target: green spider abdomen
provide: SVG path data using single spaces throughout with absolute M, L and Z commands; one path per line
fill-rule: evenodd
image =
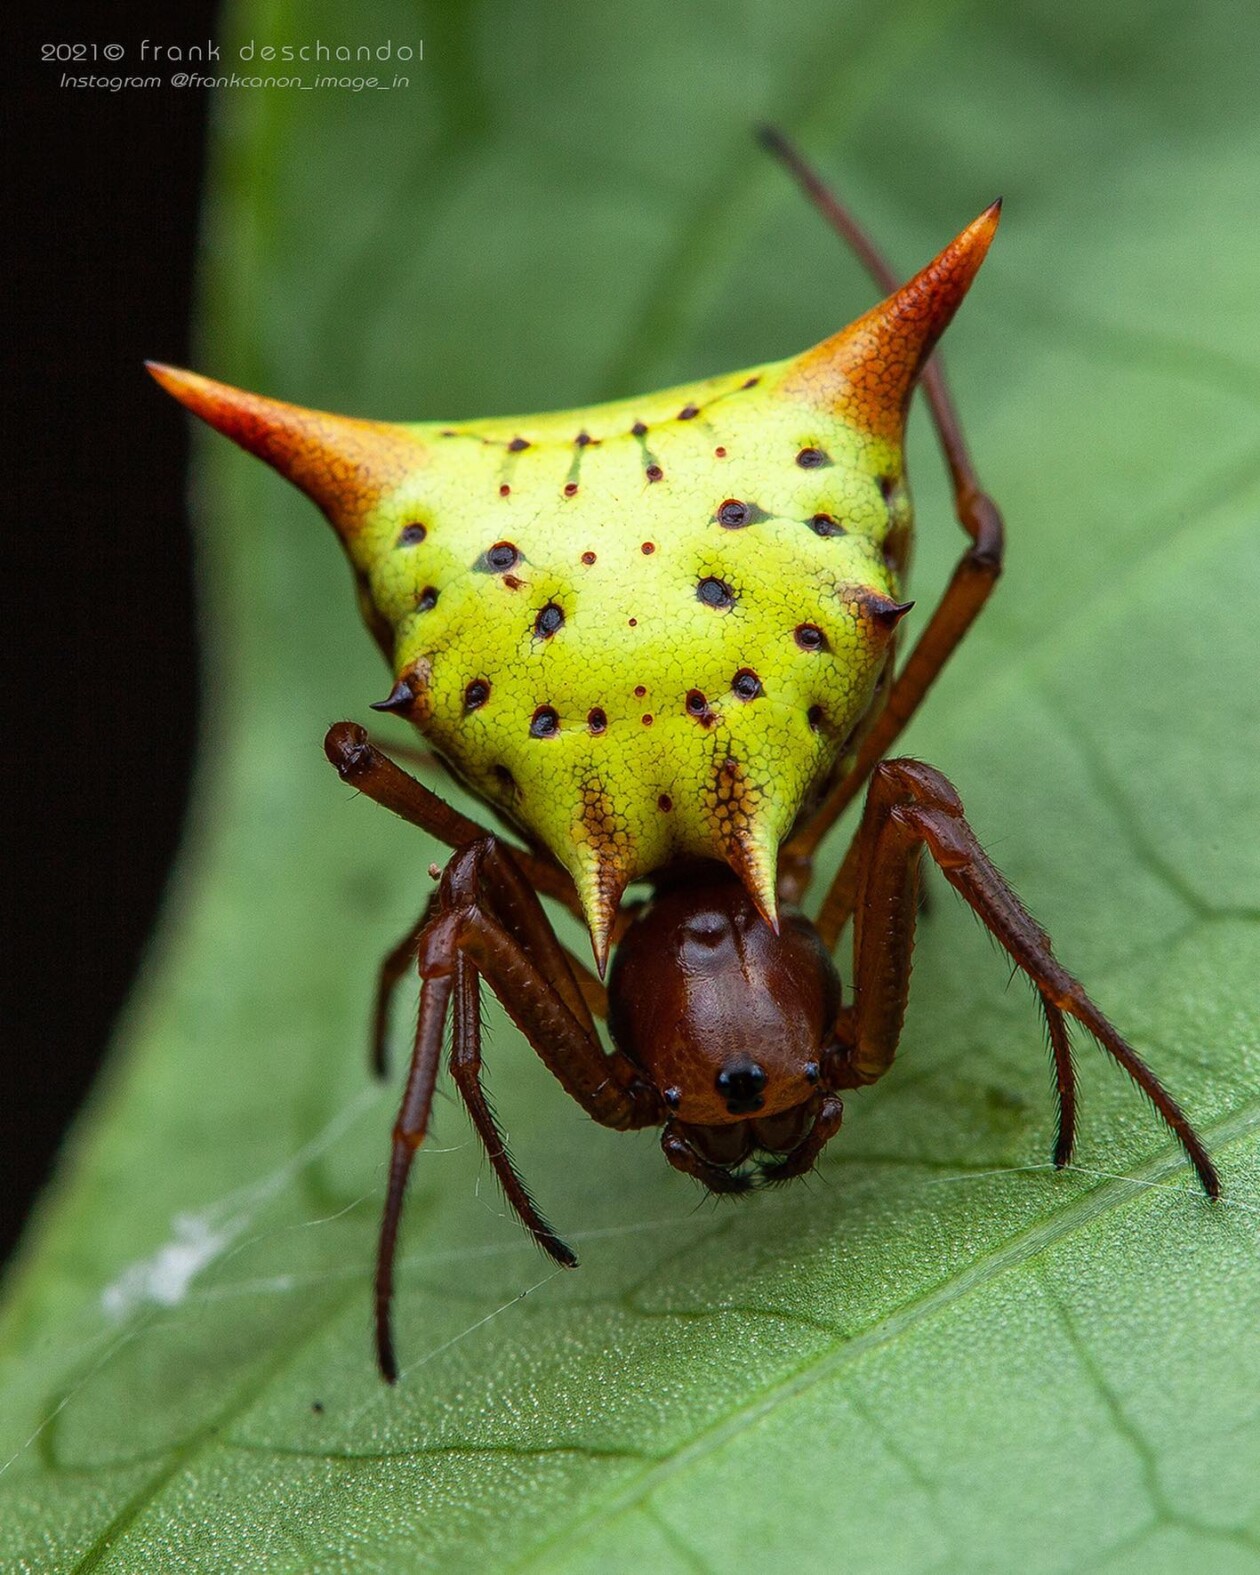
M 165 368 L 155 373 L 180 399 L 308 490 L 333 522 L 356 569 L 364 615 L 392 661 L 397 682 L 387 707 L 413 720 L 460 775 L 572 872 L 602 965 L 620 894 L 628 883 L 687 856 L 730 862 L 773 924 L 777 849 L 867 713 L 904 607 L 899 601 L 912 524 L 901 473 L 905 407 L 924 360 L 974 277 L 997 222 L 992 209 L 907 285 L 842 333 L 794 359 L 616 404 L 532 417 L 453 424 L 374 424 L 298 409 Z
M 383 504 L 358 544 L 374 604 L 395 629 L 394 669 L 411 682 L 412 716 L 465 779 L 554 852 L 573 874 L 600 936 L 625 884 L 681 856 L 719 857 L 738 864 L 772 914 L 774 854 L 811 788 L 826 772 L 867 706 L 899 611 L 897 573 L 884 552 L 891 531 L 904 537 L 909 507 L 886 470 L 899 459 L 834 422 L 772 419 L 783 403 L 757 391 L 782 373 L 777 368 L 620 407 L 423 433 L 437 454 L 460 444 L 463 487 L 453 498 L 421 471 Z

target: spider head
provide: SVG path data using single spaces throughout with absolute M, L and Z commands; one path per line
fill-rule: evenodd
M 610 1027 L 614 1040 L 657 1088 L 664 1109 L 717 1164 L 736 1165 L 754 1148 L 791 1148 L 808 1127 L 818 1101 L 825 1050 L 830 1045 L 841 998 L 839 977 L 812 924 L 800 914 L 785 910 L 777 936 L 758 912 L 743 884 L 726 869 L 705 864 L 661 891 L 636 917 L 616 950 L 610 980 Z

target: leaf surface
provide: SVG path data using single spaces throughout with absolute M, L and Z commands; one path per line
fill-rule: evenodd
M 1078 973 L 1184 1102 L 1220 1160 L 1227 1198 L 1211 1207 L 1136 1091 L 1085 1045 L 1079 1169 L 1049 1172 L 1054 1110 L 1033 1001 L 940 882 L 921 930 L 912 1005 L 897 1067 L 857 1097 L 814 1179 L 731 1208 L 702 1203 L 644 1135 L 597 1130 L 562 1094 L 501 1015 L 493 1014 L 490 1081 L 521 1167 L 584 1267 L 552 1273 L 509 1220 L 454 1102 L 416 1168 L 403 1239 L 398 1321 L 405 1380 L 387 1392 L 370 1363 L 368 1288 L 393 1096 L 370 1087 L 361 1055 L 372 967 L 425 900 L 433 845 L 340 786 L 319 752 L 323 727 L 378 697 L 382 673 L 354 618 L 336 545 L 308 504 L 218 439 L 203 444 L 197 479 L 211 702 L 194 820 L 165 922 L 112 1064 L 9 1285 L 0 1351 L 0 1565 L 22 1569 L 703 1571 L 744 1566 L 911 1571 L 1254 1569 L 1260 1561 L 1260 1014 L 1260 687 L 1255 682 L 1260 574 L 1260 272 L 1249 192 L 1260 155 L 1250 76 L 1260 19 L 1224 1 L 1134 16 L 1073 4 L 547 7 L 486 3 L 424 12 L 382 2 L 354 17 L 364 41 L 426 39 L 406 90 L 223 93 L 208 218 L 201 369 L 306 405 L 405 420 L 574 405 L 785 355 L 820 338 L 869 304 L 869 287 L 747 135 L 752 120 L 774 118 L 804 142 L 908 271 L 1002 190 L 1004 231 L 946 346 L 977 461 L 1010 521 L 1007 577 L 907 741 L 956 780 L 978 832 Z M 918 618 L 942 585 L 960 543 L 921 416 L 910 460 L 919 503 Z M 223 42 L 343 39 L 347 13 L 313 3 L 236 8 Z

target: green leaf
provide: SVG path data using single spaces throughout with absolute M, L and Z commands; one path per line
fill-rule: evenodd
M 1259 1146 L 1260 703 L 1255 637 L 1260 571 L 1260 277 L 1252 196 L 1260 152 L 1253 79 L 1260 15 L 1246 7 L 889 4 L 700 6 L 331 5 L 240 6 L 222 42 L 425 42 L 406 89 L 222 91 L 208 214 L 202 370 L 313 406 L 415 420 L 570 405 L 791 353 L 869 303 L 870 288 L 747 134 L 760 117 L 793 130 L 908 269 L 1004 191 L 1003 234 L 946 345 L 981 470 L 1009 513 L 1010 553 L 1002 588 L 912 732 L 909 746 L 952 775 L 981 836 L 1102 1004 L 1182 1098 L 1220 1161 L 1227 1194 L 1212 1207 L 1137 1092 L 1086 1046 L 1079 1169 L 1048 1171 L 1054 1112 L 1034 1003 L 941 882 L 921 931 L 912 1006 L 897 1067 L 849 1108 L 814 1182 L 716 1208 L 664 1165 L 650 1133 L 624 1137 L 589 1124 L 497 1014 L 489 1076 L 525 1175 L 584 1261 L 578 1274 L 551 1272 L 505 1212 L 461 1113 L 448 1102 L 413 1177 L 397 1311 L 405 1380 L 389 1392 L 371 1366 L 368 1291 L 393 1096 L 369 1085 L 362 1046 L 373 964 L 425 900 L 432 845 L 337 783 L 319 751 L 328 721 L 365 715 L 383 676 L 353 614 L 336 545 L 307 503 L 220 440 L 204 442 L 198 474 L 211 701 L 195 814 L 169 909 L 107 1080 L 79 1129 L 10 1285 L 0 1344 L 0 1564 L 11 1569 L 536 1570 L 859 1569 L 865 1571 L 1245 1570 L 1260 1562 Z M 960 543 L 921 417 L 911 461 L 920 505 L 919 610 L 939 591 Z

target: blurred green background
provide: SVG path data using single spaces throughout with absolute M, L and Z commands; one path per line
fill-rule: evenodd
M 883 1571 L 1251 1570 L 1260 1565 L 1260 1183 L 1259 840 L 1260 288 L 1254 76 L 1260 17 L 1246 5 L 891 4 L 535 6 L 238 4 L 222 20 L 224 66 L 243 44 L 424 44 L 406 88 L 220 90 L 205 231 L 199 370 L 312 406 L 394 419 L 464 417 L 580 404 L 785 355 L 828 334 L 871 302 L 871 288 L 749 134 L 769 118 L 800 140 L 907 272 L 1000 192 L 1008 201 L 999 240 L 945 347 L 979 468 L 1009 518 L 1008 571 L 998 594 L 907 741 L 955 779 L 981 837 L 1099 1000 L 1183 1099 L 1221 1161 L 1227 1200 L 1210 1208 L 1149 1109 L 1084 1043 L 1080 1170 L 1048 1173 L 1054 1109 L 1033 1001 L 948 893 L 923 925 L 902 1055 L 879 1088 L 855 1097 L 815 1179 L 737 1207 L 714 1207 L 665 1167 L 650 1133 L 619 1137 L 585 1121 L 496 1011 L 489 1076 L 518 1160 L 584 1268 L 552 1274 L 505 1212 L 460 1111 L 447 1102 L 412 1182 L 398 1308 L 404 1382 L 385 1392 L 370 1362 L 368 1288 L 393 1095 L 369 1087 L 362 1049 L 372 967 L 424 900 L 432 845 L 340 786 L 321 758 L 323 728 L 378 696 L 384 674 L 355 617 L 338 548 L 310 505 L 220 439 L 204 441 L 194 489 L 210 664 L 203 764 L 180 876 L 112 1066 L 8 1286 L 0 1364 L 0 1564 L 21 1569 L 724 1569 L 742 1565 Z M 910 446 L 921 532 L 914 587 L 922 615 L 960 550 L 923 416 Z

